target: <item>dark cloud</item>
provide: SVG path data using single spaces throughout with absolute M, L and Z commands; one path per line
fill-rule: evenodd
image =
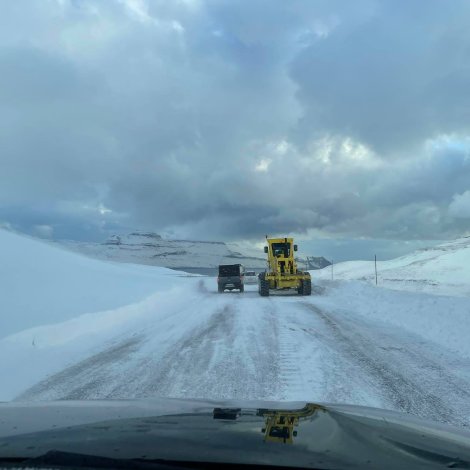
M 321 234 L 329 236 L 411 239 L 455 237 L 465 232 L 470 172 L 469 99 L 470 61 L 469 3 L 457 0 L 444 6 L 441 1 L 417 2 L 255 1 L 251 2 L 186 0 L 180 2 L 129 0 L 116 2 L 31 0 L 1 4 L 0 27 L 0 221 L 43 236 L 101 238 L 111 231 L 140 227 L 174 235 L 212 239 L 255 239 L 269 233 Z

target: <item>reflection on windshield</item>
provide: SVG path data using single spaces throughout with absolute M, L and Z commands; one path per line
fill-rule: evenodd
M 298 432 L 297 428 L 302 419 L 310 418 L 318 410 L 326 410 L 320 405 L 309 403 L 304 408 L 297 410 L 264 409 L 264 408 L 257 409 L 256 415 L 265 418 L 265 426 L 260 430 L 264 435 L 265 442 L 272 442 L 288 444 L 293 444 Z M 213 408 L 213 419 L 230 420 L 235 420 L 242 415 L 241 408 Z
M 297 436 L 298 432 L 296 428 L 299 426 L 300 420 L 310 417 L 318 410 L 324 410 L 322 406 L 314 404 L 307 404 L 302 410 L 281 410 L 259 409 L 257 415 L 265 417 L 265 426 L 262 430 L 265 442 L 274 442 L 288 444 L 293 444 L 293 438 Z

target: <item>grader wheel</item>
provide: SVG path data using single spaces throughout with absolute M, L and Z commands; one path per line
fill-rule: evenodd
M 311 279 L 305 279 L 300 281 L 300 284 L 297 290 L 298 294 L 307 296 L 311 295 Z
M 259 292 L 260 296 L 269 296 L 269 283 L 270 282 L 265 279 L 265 273 L 260 273 L 258 282 Z

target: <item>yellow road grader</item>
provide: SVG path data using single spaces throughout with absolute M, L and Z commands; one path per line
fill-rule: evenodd
M 258 281 L 258 291 L 261 296 L 269 296 L 271 290 L 295 289 L 299 295 L 311 295 L 311 278 L 310 273 L 298 270 L 294 256 L 294 252 L 297 251 L 297 245 L 294 245 L 293 238 L 266 238 L 267 244 L 264 249 L 267 256 L 268 269 L 264 272 L 259 274 Z

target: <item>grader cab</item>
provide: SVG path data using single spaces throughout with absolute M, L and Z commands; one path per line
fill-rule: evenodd
M 297 251 L 297 245 L 294 245 L 293 238 L 276 238 L 268 239 L 266 236 L 267 246 L 263 249 L 267 255 L 268 268 L 266 272 L 259 274 L 258 282 L 259 292 L 260 296 L 269 296 L 271 290 L 278 290 L 295 289 L 299 295 L 311 295 L 311 278 L 310 273 L 298 270 L 294 256 L 294 252 Z

